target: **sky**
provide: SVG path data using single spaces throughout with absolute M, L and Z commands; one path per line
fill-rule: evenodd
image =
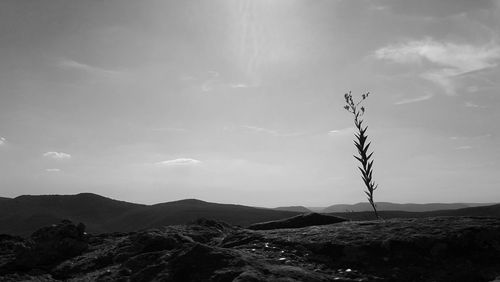
M 200 0 L 178 1 L 152 0 L 1 0 L 0 5 L 0 196 L 11 197 L 27 194 L 72 194 L 90 192 L 125 201 L 150 204 L 190 198 L 214 202 L 269 207 L 293 205 L 318 206 L 367 201 L 355 158 L 353 117 L 344 109 L 344 93 L 351 91 L 356 98 L 367 92 L 372 93 L 364 103 L 366 110 L 364 118 L 374 155 L 374 179 L 379 185 L 374 201 L 409 203 L 444 202 L 500 202 L 500 112 L 500 0 L 494 0 L 358 0 Z

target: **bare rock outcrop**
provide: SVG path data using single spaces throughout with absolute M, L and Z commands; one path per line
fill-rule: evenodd
M 265 230 L 250 230 L 207 219 L 202 219 L 187 225 L 170 226 L 127 233 L 115 233 L 95 235 L 85 235 L 83 227 L 66 222 L 37 231 L 28 239 L 6 235 L 0 235 L 0 281 L 215 281 L 221 282 L 264 281 L 318 282 L 337 281 L 345 282 L 360 281 L 464 281 L 485 282 L 500 277 L 500 219 L 479 217 L 436 217 L 413 219 L 394 219 L 383 221 L 348 221 L 332 224 L 293 228 Z
M 39 269 L 49 269 L 58 263 L 65 260 L 79 255 L 88 248 L 87 236 L 85 232 L 85 226 L 80 222 L 77 226 L 67 219 L 57 224 L 42 228 L 33 233 L 30 237 L 24 244 L 20 244 L 15 251 L 15 258 L 13 262 L 10 266 L 16 269 L 22 270 Z
M 253 224 L 248 227 L 248 229 L 257 230 L 269 230 L 274 229 L 295 228 L 299 228 L 311 226 L 315 226 L 332 224 L 346 221 L 348 220 L 340 217 L 325 215 L 317 213 L 308 213 L 280 220 L 266 222 Z

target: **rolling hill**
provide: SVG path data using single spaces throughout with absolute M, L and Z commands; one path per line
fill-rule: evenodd
M 304 213 L 308 213 L 312 212 L 311 210 L 303 206 L 287 206 L 283 207 L 280 207 L 274 208 L 274 210 L 289 211 Z
M 223 204 L 207 202 L 195 199 L 189 199 L 150 205 L 144 205 L 115 200 L 91 193 L 83 193 L 75 195 L 60 195 L 20 196 L 12 199 L 8 198 L 0 198 L 0 233 L 20 235 L 28 235 L 38 228 L 56 223 L 64 219 L 68 219 L 74 222 L 82 222 L 86 224 L 88 232 L 93 233 L 125 232 L 176 224 L 184 224 L 202 217 L 224 221 L 233 225 L 246 226 L 257 223 L 282 219 L 292 217 L 310 211 L 303 207 L 283 207 L 275 209 L 261 208 L 230 204 Z M 460 207 L 465 204 L 429 204 L 425 205 L 407 204 L 378 203 L 380 209 L 387 208 L 399 208 L 408 210 L 381 210 L 380 214 L 384 219 L 395 218 L 418 218 L 436 216 L 481 216 L 500 217 L 500 204 L 487 206 L 482 206 L 450 209 L 454 207 Z M 349 212 L 334 212 L 329 214 L 356 220 L 374 219 L 371 211 L 352 212 L 348 207 Z M 443 208 L 440 210 L 418 212 L 420 209 Z
M 28 234 L 40 227 L 58 222 L 63 219 L 67 219 L 84 222 L 92 232 L 104 232 L 109 231 L 107 227 L 113 219 L 133 210 L 146 207 L 145 205 L 136 204 L 114 200 L 94 194 L 88 193 L 83 193 L 75 195 L 41 195 L 37 196 L 25 195 L 21 196 L 5 201 L 0 201 L 0 209 L 2 212 L 0 215 L 0 233 L 19 234 Z
M 193 221 L 202 217 L 224 221 L 233 225 L 246 226 L 254 223 L 271 220 L 275 220 L 290 217 L 298 214 L 297 212 L 283 211 L 278 211 L 270 209 L 250 207 L 241 205 L 212 203 L 194 199 L 183 200 L 163 203 L 150 206 L 142 209 L 134 210 L 124 214 L 113 222 L 113 228 L 117 230 L 134 230 L 174 224 L 181 224 Z M 133 229 L 128 228 L 129 222 L 136 222 Z
M 452 210 L 484 205 L 493 205 L 491 204 L 463 203 L 436 203 L 420 204 L 408 203 L 402 204 L 387 202 L 376 202 L 378 211 L 399 211 L 418 212 L 422 212 L 442 210 Z M 367 202 L 361 202 L 363 203 L 350 204 L 340 204 L 332 205 L 323 209 L 321 212 L 325 213 L 344 212 L 358 212 L 371 211 L 372 209 L 371 205 Z
M 204 217 L 225 221 L 231 224 L 244 226 L 259 222 L 280 219 L 297 215 L 299 213 L 287 211 L 278 211 L 270 209 L 258 208 L 236 205 L 211 203 L 193 199 L 169 202 L 153 205 L 143 205 L 119 201 L 89 193 L 83 193 L 75 195 L 57 195 L 21 196 L 0 202 L 0 233 L 4 233 L 20 235 L 28 235 L 39 227 L 50 225 L 64 219 L 85 223 L 89 232 L 93 233 L 124 232 L 175 224 L 183 224 Z
M 495 217 L 500 218 L 500 204 L 493 204 L 495 205 L 481 206 L 471 207 L 459 209 L 449 210 L 442 210 L 421 212 L 399 211 L 379 211 L 379 215 L 384 219 L 399 218 L 423 218 L 427 217 L 448 216 L 467 216 L 490 217 Z M 373 212 L 369 211 L 363 211 L 361 212 L 343 212 L 327 213 L 330 215 L 338 216 L 346 218 L 353 220 L 370 220 L 374 218 Z

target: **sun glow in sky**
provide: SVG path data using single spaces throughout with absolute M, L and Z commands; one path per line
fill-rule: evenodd
M 375 196 L 376 201 L 409 202 L 500 202 L 500 164 L 499 133 L 500 127 L 500 0 L 442 0 L 438 1 L 360 0 L 313 1 L 299 0 L 131 1 L 4 0 L 0 5 L 0 196 L 13 197 L 24 194 L 69 194 L 89 192 L 132 202 L 155 203 L 187 198 L 270 207 L 288 205 L 323 206 L 364 201 L 363 185 L 354 160 L 353 121 L 343 107 L 345 92 L 352 90 L 355 96 L 370 91 L 365 119 L 375 152 L 374 177 L 380 188 Z

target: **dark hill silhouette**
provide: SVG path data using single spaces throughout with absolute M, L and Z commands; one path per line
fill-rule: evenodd
M 481 206 L 471 207 L 467 208 L 452 210 L 444 210 L 432 212 L 427 212 L 436 216 L 483 216 L 496 217 L 500 217 L 500 204 L 493 204 L 495 205 Z
M 181 224 L 193 221 L 202 217 L 223 221 L 234 225 L 245 226 L 255 223 L 265 221 L 275 220 L 297 215 L 297 212 L 283 211 L 278 211 L 270 209 L 250 207 L 241 205 L 212 203 L 194 199 L 183 200 L 152 205 L 145 208 L 132 211 L 116 219 L 113 228 L 117 230 L 134 230 L 174 224 Z M 128 223 L 134 221 L 138 222 L 133 229 L 128 229 Z
M 90 233 L 120 232 L 136 231 L 142 229 L 191 222 L 201 217 L 223 221 L 234 225 L 247 226 L 255 223 L 278 220 L 295 216 L 304 212 L 297 212 L 244 206 L 240 205 L 211 203 L 195 199 L 188 199 L 152 205 L 144 205 L 115 200 L 94 194 L 88 193 L 73 195 L 20 196 L 14 199 L 4 198 L 0 201 L 0 233 L 5 233 L 19 235 L 28 235 L 40 227 L 59 222 L 64 219 L 85 223 Z M 398 218 L 442 216 L 483 216 L 500 217 L 500 204 L 496 205 L 466 208 L 462 209 L 421 212 L 395 211 L 381 211 L 380 215 L 384 218 Z M 374 219 L 371 211 L 365 212 L 355 212 L 329 213 L 335 215 L 355 220 L 362 219 Z
M 382 218 L 386 219 L 397 218 L 423 218 L 427 217 L 448 216 L 468 216 L 493 217 L 500 218 L 500 204 L 493 204 L 495 205 L 481 206 L 471 207 L 459 209 L 451 210 L 442 210 L 422 212 L 396 211 L 380 211 L 379 214 Z M 353 220 L 369 220 L 374 218 L 373 212 L 367 211 L 361 212 L 352 212 L 332 213 L 328 213 L 331 215 L 338 216 L 346 218 Z
M 304 213 L 311 213 L 312 211 L 307 208 L 303 206 L 286 206 L 284 207 L 277 207 L 273 209 L 277 210 L 286 211 L 290 211 Z
M 87 225 L 88 229 L 94 232 L 104 232 L 108 230 L 106 226 L 110 224 L 114 218 L 118 217 L 124 213 L 140 208 L 145 207 L 145 205 L 130 203 L 111 199 L 91 193 L 82 193 L 75 195 L 24 195 L 5 201 L 0 201 L 0 209 L 2 212 L 0 215 L 0 233 L 21 234 L 25 235 L 30 233 L 41 226 L 48 225 L 63 219 L 73 219 L 77 221 L 83 222 Z
M 232 224 L 245 226 L 254 223 L 280 219 L 296 215 L 299 213 L 284 211 L 277 211 L 270 209 L 256 208 L 238 205 L 220 204 L 206 202 L 194 199 L 183 200 L 152 205 L 143 205 L 119 201 L 89 193 L 84 193 L 75 195 L 56 195 L 22 196 L 0 202 L 0 233 L 4 233 L 20 235 L 28 235 L 40 227 L 53 224 L 65 219 L 85 223 L 88 231 L 92 233 L 123 232 L 175 224 L 183 224 L 203 217 L 225 221 Z
M 422 212 L 442 210 L 451 210 L 471 207 L 475 206 L 488 205 L 492 205 L 490 204 L 459 203 L 434 203 L 422 204 L 408 203 L 402 204 L 387 202 L 377 202 L 377 209 L 380 211 L 399 211 L 418 212 Z M 358 212 L 371 211 L 372 209 L 371 205 L 367 202 L 363 202 L 350 205 L 348 204 L 338 204 L 327 207 L 322 210 L 323 213 L 346 212 Z

